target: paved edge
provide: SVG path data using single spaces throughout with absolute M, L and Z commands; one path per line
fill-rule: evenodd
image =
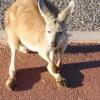
M 100 43 L 100 31 L 68 31 L 68 36 L 69 36 L 68 40 L 68 44 L 73 43 Z M 0 30 L 0 44 L 5 43 L 7 39 L 6 32 L 4 30 Z
M 95 32 L 91 31 L 84 31 L 86 32 L 80 31 L 70 31 L 69 33 L 68 31 L 69 37 L 69 45 L 71 42 L 76 43 L 100 43 L 100 31 L 93 31 Z

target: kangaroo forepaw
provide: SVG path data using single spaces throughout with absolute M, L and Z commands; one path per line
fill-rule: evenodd
M 63 78 L 62 78 L 58 80 L 57 81 L 58 86 L 59 86 L 67 87 L 67 80 Z
M 18 85 L 17 84 L 16 79 L 8 79 L 6 83 L 6 87 L 8 90 L 13 91 L 17 90 Z

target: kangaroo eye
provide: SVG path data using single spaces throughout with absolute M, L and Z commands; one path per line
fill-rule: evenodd
M 48 33 L 51 33 L 51 31 L 48 31 Z

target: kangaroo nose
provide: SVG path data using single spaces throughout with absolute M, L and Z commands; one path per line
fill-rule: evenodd
M 53 41 L 52 40 L 51 45 L 52 47 L 56 47 L 57 45 L 57 43 Z

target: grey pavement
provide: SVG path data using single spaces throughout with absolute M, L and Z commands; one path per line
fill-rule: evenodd
M 91 31 L 69 31 L 68 34 L 69 38 L 67 39 L 69 39 L 68 41 L 69 45 L 71 43 L 100 43 L 100 31 L 93 31 L 95 32 Z M 7 39 L 6 32 L 4 30 L 0 30 L 0 40 L 6 40 Z

